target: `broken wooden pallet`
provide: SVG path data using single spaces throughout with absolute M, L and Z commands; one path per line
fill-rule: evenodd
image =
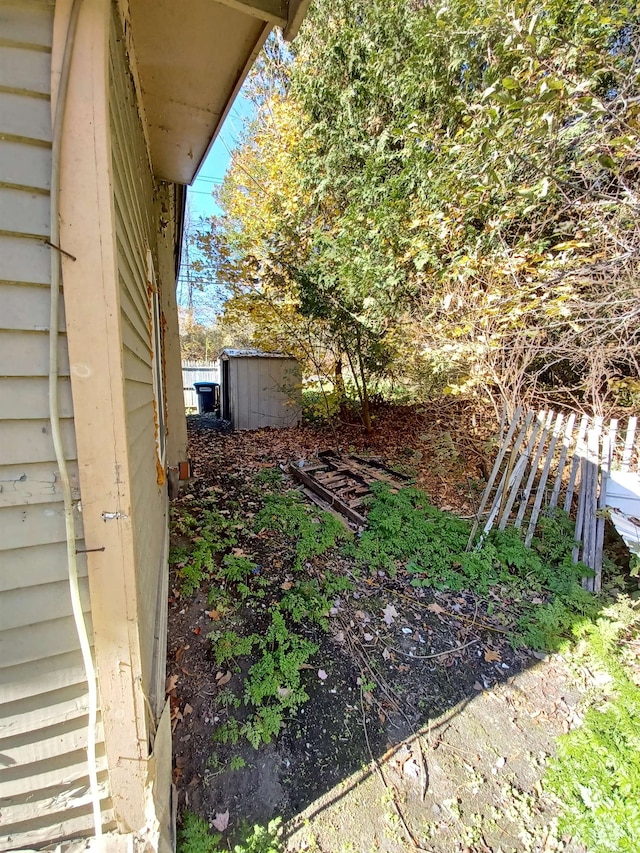
M 407 486 L 412 482 L 410 477 L 391 470 L 377 459 L 360 457 L 353 455 L 346 456 L 330 450 L 319 452 L 315 463 L 298 465 L 293 463 L 289 464 L 289 472 L 304 485 L 305 494 L 324 509 L 333 511 L 357 526 L 362 527 L 366 526 L 366 518 L 362 511 L 366 500 L 371 494 L 372 483 L 384 482 L 394 490 Z

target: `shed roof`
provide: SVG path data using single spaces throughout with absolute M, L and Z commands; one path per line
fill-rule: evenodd
M 267 352 L 256 349 L 240 349 L 226 348 L 220 353 L 220 358 L 273 358 L 297 360 L 293 357 L 283 352 Z

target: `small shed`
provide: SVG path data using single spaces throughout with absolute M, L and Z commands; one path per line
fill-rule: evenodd
M 296 359 L 283 353 L 269 353 L 254 349 L 224 349 L 220 356 L 220 369 L 222 417 L 231 423 L 234 430 L 247 430 L 268 427 L 280 428 L 295 426 L 301 421 L 301 367 Z

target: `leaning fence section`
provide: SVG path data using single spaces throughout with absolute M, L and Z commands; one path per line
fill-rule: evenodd
M 184 400 L 185 409 L 197 409 L 198 405 L 196 392 L 193 386 L 197 382 L 219 382 L 219 369 L 218 362 L 186 360 L 182 360 L 182 369 Z
M 605 518 L 609 517 L 631 550 L 640 554 L 640 483 L 637 417 L 631 417 L 623 423 L 614 418 L 606 424 L 601 417 L 560 413 L 549 410 L 525 413 L 520 407 L 503 431 L 500 447 L 480 505 L 469 543 L 469 549 L 481 543 L 493 528 L 504 529 L 508 523 L 523 530 L 526 544 L 530 547 L 541 515 L 561 506 L 575 521 L 575 542 L 572 560 L 588 565 L 594 576 L 583 579 L 586 590 L 599 591 L 601 584 Z

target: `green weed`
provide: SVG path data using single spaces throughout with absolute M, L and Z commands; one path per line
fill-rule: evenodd
M 188 511 L 177 513 L 172 525 L 174 531 L 190 538 L 190 545 L 171 550 L 170 559 L 171 563 L 176 566 L 178 579 L 181 583 L 181 595 L 188 597 L 201 587 L 204 581 L 210 579 L 216 568 L 216 555 L 222 553 L 237 542 L 233 530 L 233 523 L 216 510 L 204 509 L 199 520 Z
M 484 596 L 493 587 L 504 585 L 511 597 L 522 601 L 514 643 L 540 649 L 557 649 L 587 620 L 595 617 L 600 606 L 598 600 L 582 589 L 580 578 L 590 575 L 590 570 L 582 564 L 573 564 L 571 554 L 574 544 L 572 522 L 562 510 L 556 510 L 541 518 L 531 548 L 525 547 L 522 532 L 514 528 L 492 531 L 479 548 L 466 552 L 471 529 L 469 523 L 431 505 L 425 492 L 413 487 L 394 493 L 384 484 L 373 486 L 374 495 L 368 518 L 368 526 L 355 549 L 356 561 L 372 570 L 383 569 L 393 575 L 402 566 L 412 577 L 412 586 L 454 590 L 471 589 Z M 532 606 L 523 599 L 522 592 L 538 591 L 543 602 Z
M 592 669 L 611 679 L 605 696 L 599 698 L 587 711 L 582 725 L 560 739 L 556 758 L 551 760 L 545 781 L 546 785 L 563 803 L 562 829 L 579 837 L 592 853 L 631 853 L 640 849 L 640 815 L 637 810 L 640 799 L 640 689 L 624 666 L 623 640 L 640 636 L 640 613 L 623 598 L 614 607 L 608 608 L 596 622 L 585 623 L 581 631 L 583 638 L 577 652 Z
M 219 843 L 221 839 L 221 835 L 217 834 L 211 834 L 207 822 L 203 819 L 191 812 L 188 811 L 183 814 L 183 822 L 178 834 L 178 840 L 177 847 L 178 853 L 219 853 Z
M 240 737 L 245 737 L 257 749 L 261 743 L 269 743 L 279 734 L 285 714 L 294 710 L 309 698 L 301 683 L 301 669 L 318 649 L 317 645 L 290 630 L 280 610 L 276 607 L 271 616 L 271 622 L 264 636 L 253 634 L 243 637 L 232 631 L 215 631 L 208 635 L 213 644 L 215 659 L 218 666 L 229 661 L 254 654 L 258 659 L 250 667 L 245 681 L 244 704 L 253 709 L 253 713 L 242 725 L 232 718 L 215 730 L 214 739 L 222 743 L 237 743 Z M 240 700 L 228 689 L 219 693 L 218 702 L 228 708 L 239 708 Z
M 183 816 L 183 822 L 178 836 L 177 853 L 227 853 L 232 848 L 225 846 L 221 847 L 221 835 L 210 833 L 207 822 L 188 810 Z M 280 853 L 282 848 L 277 838 L 281 819 L 276 817 L 265 827 L 258 825 L 250 826 L 246 825 L 242 827 L 239 833 L 239 840 L 232 849 L 234 853 Z
M 279 468 L 271 467 L 262 469 L 254 478 L 254 482 L 259 486 L 268 486 L 272 488 L 278 488 L 282 483 L 282 473 Z
M 308 560 L 322 554 L 342 540 L 349 538 L 349 534 L 339 520 L 329 513 L 321 511 L 312 511 L 306 506 L 297 492 L 289 492 L 285 494 L 270 494 L 266 496 L 264 506 L 257 514 L 254 520 L 255 530 L 267 529 L 277 531 L 292 539 L 295 544 L 296 556 L 293 569 L 300 570 Z

